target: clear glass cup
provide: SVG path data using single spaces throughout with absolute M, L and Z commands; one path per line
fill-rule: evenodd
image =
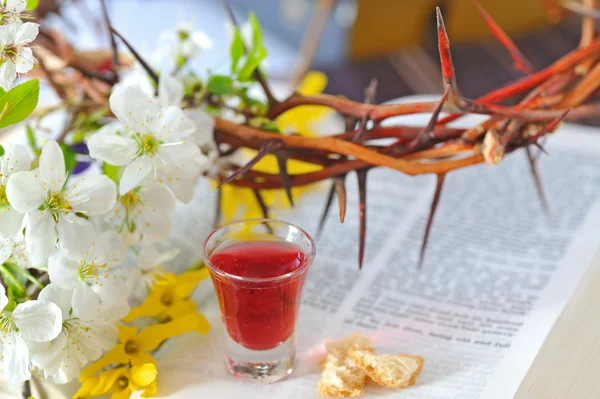
M 297 226 L 281 221 L 265 219 L 254 219 L 236 222 L 218 228 L 209 235 L 204 243 L 203 250 L 204 259 L 209 269 L 218 299 L 225 332 L 225 355 L 228 369 L 235 377 L 261 383 L 271 383 L 285 378 L 293 371 L 296 346 L 295 330 L 304 280 L 315 255 L 315 244 L 311 237 Z M 293 265 L 287 268 L 289 258 L 293 260 Z M 298 257 L 292 257 L 296 252 Z

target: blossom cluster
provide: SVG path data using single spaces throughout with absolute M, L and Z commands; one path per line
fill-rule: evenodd
M 65 383 L 78 378 L 86 365 L 112 353 L 131 329 L 126 324 L 141 316 L 153 318 L 161 324 L 160 337 L 153 336 L 151 326 L 139 333 L 151 336 L 154 343 L 187 331 L 207 331 L 208 325 L 189 298 L 196 283 L 206 277 L 206 272 L 187 274 L 185 288 L 177 290 L 175 313 L 170 313 L 171 302 L 161 305 L 164 293 L 176 287 L 177 277 L 166 273 L 160 266 L 178 255 L 176 249 L 161 254 L 154 245 L 171 233 L 171 215 L 178 202 L 190 202 L 199 178 L 208 173 L 217 148 L 213 140 L 213 119 L 201 109 L 182 110 L 185 91 L 181 76 L 162 73 L 156 93 L 135 79 L 125 80 L 114 87 L 109 100 L 111 113 L 114 117 L 76 143 L 48 140 L 39 148 L 14 143 L 1 147 L 0 158 L 0 348 L 5 376 L 11 387 L 26 381 L 35 373 L 55 383 Z M 22 23 L 19 16 L 25 7 L 26 0 L 0 0 L 0 86 L 9 90 L 16 76 L 31 69 L 34 61 L 31 49 L 25 46 L 37 36 L 37 23 Z M 147 355 L 140 360 L 122 361 L 127 369 L 113 369 L 114 378 L 131 378 L 131 387 L 149 387 L 154 381 L 157 369 Z M 76 145 L 83 146 L 96 166 L 80 173 L 66 162 L 68 151 Z M 88 381 L 86 397 L 109 392 L 110 387 L 100 387 Z M 186 58 L 198 53 L 192 43 L 182 47 Z M 142 302 L 131 311 L 130 305 Z M 199 35 L 188 36 L 199 41 Z M 87 376 L 94 381 L 93 372 Z
M 37 36 L 39 31 L 38 24 L 31 22 L 27 22 L 23 23 L 24 13 L 27 4 L 27 0 L 6 0 L 0 3 L 0 86 L 3 90 L 8 91 L 12 88 L 18 73 L 23 74 L 28 72 L 33 68 L 34 62 L 33 52 L 29 45 Z

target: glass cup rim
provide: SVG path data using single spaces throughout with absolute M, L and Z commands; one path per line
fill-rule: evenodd
M 296 225 L 291 223 L 276 219 L 266 218 L 254 218 L 249 219 L 234 221 L 221 226 L 213 230 L 205 239 L 202 246 L 202 257 L 209 270 L 221 277 L 240 282 L 262 283 L 275 282 L 285 280 L 301 274 L 307 271 L 313 260 L 316 254 L 316 248 L 315 243 L 311 236 L 303 229 Z M 260 277 L 247 277 L 239 276 L 223 271 L 211 263 L 207 251 L 207 246 L 210 239 L 219 231 L 228 227 L 252 223 L 258 224 L 258 223 L 273 222 L 297 229 L 305 236 L 309 243 L 309 248 L 305 255 L 306 257 L 303 266 L 291 272 L 278 276 L 262 278 Z

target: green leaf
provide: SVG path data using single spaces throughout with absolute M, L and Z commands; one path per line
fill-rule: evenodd
M 248 55 L 245 65 L 241 69 L 238 75 L 238 79 L 242 81 L 246 81 L 250 79 L 252 75 L 261 62 L 266 58 L 268 54 L 265 48 L 261 46 L 257 49 L 253 50 L 253 52 Z
M 71 174 L 70 173 L 74 168 L 77 163 L 76 158 L 75 152 L 67 145 L 61 142 L 60 146 L 63 152 L 63 154 L 65 162 L 65 166 L 67 174 Z
M 221 75 L 215 75 L 211 76 L 207 84 L 207 88 L 209 92 L 219 95 L 229 95 L 234 93 L 233 85 L 233 81 L 230 77 Z
M 263 46 L 263 37 L 261 27 L 259 21 L 254 12 L 249 12 L 249 22 L 252 29 L 252 49 L 255 50 Z
M 5 150 L 3 146 L 1 144 L 0 147 L 0 156 L 3 156 L 5 154 Z
M 27 118 L 33 111 L 38 104 L 40 85 L 38 79 L 27 81 L 15 87 L 0 99 L 0 129 L 20 122 Z
M 230 47 L 231 67 L 231 73 L 234 74 L 238 71 L 239 62 L 245 52 L 245 47 L 242 36 L 240 32 L 239 28 L 235 27 L 234 32 L 233 39 Z
M 6 92 L 1 86 L 0 88 L 0 98 L 4 96 L 6 93 Z
M 27 0 L 26 9 L 28 10 L 32 10 L 36 9 L 39 3 L 39 0 Z
M 19 298 L 22 298 L 26 296 L 25 289 L 23 285 L 9 269 L 3 264 L 0 267 L 0 273 L 2 276 L 4 281 L 11 292 Z
M 30 125 L 26 125 L 26 131 L 28 142 L 31 148 L 36 154 L 40 154 L 42 152 L 41 151 L 37 143 L 37 139 L 36 139 L 34 131 Z
M 105 163 L 103 163 L 102 170 L 103 168 L 103 173 L 112 180 L 117 183 L 118 183 L 119 177 L 118 179 L 119 166 L 112 165 Z
M 19 267 L 15 265 L 8 266 L 12 273 L 23 276 L 26 279 L 37 286 L 38 288 L 43 289 L 45 286 L 27 270 Z

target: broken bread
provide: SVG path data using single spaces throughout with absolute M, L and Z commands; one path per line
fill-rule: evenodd
M 405 354 L 393 355 L 386 354 L 376 355 L 372 351 L 356 349 L 351 349 L 348 354 L 349 358 L 374 381 L 379 384 L 391 388 L 405 388 L 415 383 L 416 378 L 421 372 L 423 366 L 424 360 L 421 356 L 414 356 Z
M 349 351 L 354 350 L 367 353 L 371 353 L 374 351 L 370 337 L 354 333 L 349 336 L 339 340 L 333 341 L 326 341 L 325 345 L 327 352 L 325 359 L 321 362 L 323 372 L 318 385 L 318 389 L 321 395 L 333 397 L 355 397 L 364 395 L 364 387 L 368 379 L 366 373 L 353 362 L 348 356 Z

